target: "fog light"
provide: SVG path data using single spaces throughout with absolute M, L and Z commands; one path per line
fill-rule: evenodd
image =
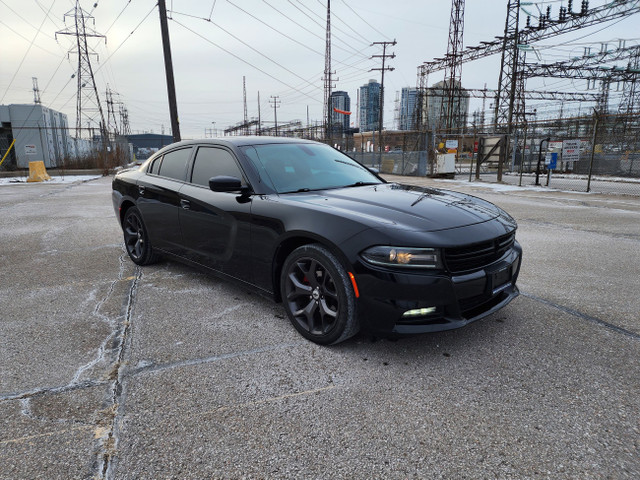
M 426 307 L 428 308 L 424 308 L 409 310 L 403 313 L 402 317 L 405 318 L 409 318 L 425 316 L 430 314 L 436 312 L 436 307 Z

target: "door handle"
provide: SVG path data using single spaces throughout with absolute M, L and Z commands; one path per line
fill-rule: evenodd
M 182 199 L 181 198 L 180 203 L 181 207 L 186 210 L 189 210 L 190 208 L 190 203 L 188 200 Z

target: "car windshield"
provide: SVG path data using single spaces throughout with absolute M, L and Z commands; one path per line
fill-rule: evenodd
M 288 143 L 286 144 L 277 144 L 257 145 L 243 148 L 245 155 L 252 161 L 259 172 L 262 179 L 278 193 L 286 193 L 347 187 L 383 183 L 380 179 L 364 167 L 346 155 L 326 145 L 318 144 Z

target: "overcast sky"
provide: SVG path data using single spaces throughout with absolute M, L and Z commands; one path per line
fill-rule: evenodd
M 322 119 L 326 10 L 326 0 L 166 0 L 171 18 L 169 22 L 182 138 L 203 137 L 207 128 L 223 129 L 243 121 L 243 75 L 246 79 L 248 117 L 258 117 L 258 91 L 262 121 L 274 121 L 269 97 L 279 96 L 278 123 L 299 120 L 306 124 L 308 107 L 311 122 Z M 421 63 L 446 54 L 451 2 L 447 0 L 332 0 L 332 65 L 336 74 L 335 89 L 349 92 L 355 117 L 357 88 L 372 78 L 380 81 L 380 59 L 370 57 L 381 54 L 381 48 L 371 43 L 396 40 L 398 44 L 387 51 L 397 56 L 387 63 L 396 70 L 385 74 L 385 128 L 393 128 L 396 93 L 403 87 L 416 85 L 417 68 Z M 106 35 L 107 40 L 89 39 L 97 55 L 91 59 L 102 102 L 107 83 L 128 109 L 133 133 L 148 131 L 169 133 L 170 127 L 158 13 L 153 0 L 81 0 L 81 6 L 95 18 L 95 31 Z M 77 55 L 73 54 L 74 37 L 55 34 L 73 26 L 73 19 L 63 15 L 74 8 L 75 0 L 0 0 L 0 104 L 33 103 L 32 78 L 37 76 L 43 104 L 68 114 L 71 126 L 75 121 Z M 541 42 L 536 50 L 545 63 L 583 54 L 586 45 L 607 42 L 613 47 L 619 38 L 638 44 L 640 14 Z M 465 13 L 464 46 L 473 46 L 503 34 L 507 0 L 467 0 Z M 496 88 L 499 71 L 499 55 L 463 65 L 462 82 L 466 88 Z M 586 83 L 569 80 L 537 79 L 528 82 L 528 87 L 555 90 L 585 91 Z M 536 2 L 542 10 L 551 4 L 553 18 L 567 1 Z M 430 75 L 429 85 L 443 79 L 444 71 Z M 472 100 L 471 111 L 482 107 L 482 100 Z M 537 6 L 529 5 L 526 11 L 537 15 Z M 558 105 L 540 106 L 540 111 L 555 109 Z M 591 0 L 591 8 L 606 2 Z

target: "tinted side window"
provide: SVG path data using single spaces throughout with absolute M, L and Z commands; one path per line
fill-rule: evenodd
M 159 170 L 161 162 L 162 157 L 157 157 L 152 163 L 148 171 L 151 174 L 157 175 L 159 172 Z
M 219 148 L 204 147 L 200 147 L 197 152 L 192 174 L 192 183 L 208 187 L 210 178 L 217 176 L 230 176 L 240 178 L 244 183 L 244 178 L 240 169 L 237 164 L 233 155 L 227 151 Z
M 163 157 L 160 167 L 159 175 L 180 180 L 185 180 L 185 175 L 186 165 L 191 153 L 192 148 L 184 148 L 166 153 Z

